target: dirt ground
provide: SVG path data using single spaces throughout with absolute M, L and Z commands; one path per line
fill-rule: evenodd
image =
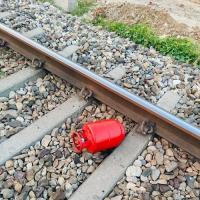
M 120 0 L 116 1 L 117 0 L 106 0 L 104 1 L 99 1 L 105 11 L 107 18 L 112 20 L 124 22 L 129 24 L 142 23 L 146 23 L 150 25 L 159 35 L 168 35 L 183 36 L 190 37 L 199 41 L 200 43 L 200 0 L 175 0 L 177 1 L 171 0 L 128 0 L 124 1 Z

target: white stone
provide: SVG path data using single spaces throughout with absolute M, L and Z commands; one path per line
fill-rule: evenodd
M 48 168 L 44 167 L 41 173 L 42 176 L 46 176 L 47 170 L 47 169 Z
M 138 181 L 137 177 L 133 177 L 129 176 L 127 177 L 126 178 L 127 182 L 137 183 Z
M 10 115 L 14 118 L 16 118 L 18 115 L 16 110 L 13 110 L 9 109 L 11 110 L 2 111 L 1 114 L 5 116 L 6 115 Z
M 46 89 L 43 85 L 39 87 L 40 94 L 41 93 L 47 92 L 46 91 Z
M 109 76 L 110 74 L 110 77 L 114 79 L 116 82 L 116 80 L 120 80 L 126 73 L 126 69 L 123 67 L 119 66 L 115 68 L 108 73 Z
M 155 153 L 155 159 L 157 164 L 159 165 L 163 165 L 163 162 L 164 158 L 162 153 L 158 151 L 158 152 Z
M 74 45 L 70 45 L 72 46 L 69 46 L 63 49 L 63 50 L 59 52 L 59 54 L 67 58 L 68 58 L 74 54 L 72 53 L 75 53 L 79 48 L 79 46 Z
M 165 165 L 165 168 L 168 173 L 169 172 L 170 172 L 177 168 L 178 166 L 177 162 L 173 161 L 170 162 Z
M 151 154 L 147 154 L 145 158 L 146 161 L 149 162 L 152 160 L 152 155 Z
M 70 197 L 73 191 L 72 185 L 70 183 L 66 182 L 65 187 L 65 194 L 67 198 Z
M 28 163 L 27 166 L 27 171 L 31 170 L 32 168 L 32 163 Z
M 143 176 L 142 174 L 140 178 L 142 180 L 140 181 L 147 182 L 148 182 L 148 177 Z
M 184 182 L 182 182 L 179 187 L 179 190 L 185 191 L 186 187 L 186 183 Z
M 131 166 L 127 168 L 129 169 L 126 170 L 126 175 L 127 177 L 134 176 L 139 177 L 141 175 L 142 171 L 143 170 L 139 167 L 135 166 Z
M 23 107 L 23 104 L 21 102 L 17 102 L 16 105 L 18 111 L 21 111 Z
M 124 196 L 120 195 L 118 196 L 112 197 L 111 200 L 122 200 L 122 197 Z
M 139 71 L 140 68 L 138 66 L 134 66 L 133 68 L 132 66 L 132 71 L 135 72 Z
M 152 180 L 154 180 L 154 181 L 158 179 L 160 175 L 160 170 L 158 169 L 153 169 L 151 175 Z
M 160 180 L 155 181 L 155 183 L 160 184 L 165 184 L 163 185 L 167 184 L 167 180 L 163 179 L 158 179 Z
M 4 199 L 9 199 L 13 197 L 14 193 L 15 192 L 11 189 L 2 189 L 1 194 L 2 194 Z
M 200 171 L 200 163 L 199 162 L 195 162 L 193 165 L 196 169 Z
M 5 166 L 6 168 L 10 168 L 14 166 L 14 162 L 12 160 L 8 160 L 7 162 L 6 160 Z
M 166 151 L 166 155 L 172 157 L 174 156 L 173 151 L 171 149 L 167 149 Z
M 46 135 L 42 140 L 41 142 L 42 146 L 47 147 L 49 144 L 51 140 L 51 136 L 50 135 Z
M 19 183 L 17 181 L 14 187 L 16 192 L 20 193 L 22 189 L 23 186 Z
M 173 85 L 174 87 L 182 82 L 179 80 L 173 80 Z
M 5 130 L 0 130 L 0 137 L 2 137 L 6 135 L 7 131 Z
M 18 121 L 22 123 L 24 122 L 24 118 L 20 116 L 19 116 L 15 119 Z
M 134 166 L 141 167 L 142 166 L 142 162 L 139 160 L 135 160 L 134 162 Z
M 14 98 L 16 93 L 14 91 L 10 91 L 9 96 L 10 99 L 13 99 Z
M 5 18 L 11 15 L 13 13 L 6 11 L 4 12 L 0 12 L 0 18 Z M 3 5 L 5 1 L 6 0 L 0 0 L 0 5 Z
M 157 150 L 158 149 L 154 146 L 149 146 L 147 149 L 148 152 L 153 152 Z
M 44 33 L 45 32 L 42 28 L 38 27 L 34 29 L 27 32 L 22 33 L 25 37 L 32 38 L 38 35 L 40 35 Z
M 58 184 L 59 182 L 60 186 L 63 186 L 65 182 L 65 180 L 61 175 L 58 179 Z
M 178 93 L 178 92 L 174 90 L 169 90 L 171 91 L 168 91 L 161 97 L 157 103 L 157 107 L 158 106 L 168 111 L 169 112 L 174 109 L 174 108 L 180 99 L 181 97 Z
M 136 186 L 136 184 L 129 182 L 128 184 L 127 182 L 126 188 L 129 190 L 135 190 Z

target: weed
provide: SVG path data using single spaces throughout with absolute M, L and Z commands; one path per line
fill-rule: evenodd
M 166 55 L 170 55 L 174 57 L 174 58 L 183 62 L 193 63 L 197 60 L 200 55 L 200 51 L 199 47 L 196 43 L 189 39 L 185 38 L 167 37 L 160 40 L 158 44 L 156 44 L 156 49 L 158 49 L 162 54 Z

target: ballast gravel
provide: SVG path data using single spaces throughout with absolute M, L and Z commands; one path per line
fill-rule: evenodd
M 172 112 L 172 113 L 185 120 L 189 123 L 198 126 L 196 127 L 200 127 L 200 89 L 199 76 L 197 76 L 197 77 L 193 79 L 191 84 L 186 85 L 185 88 L 186 90 L 184 91 L 181 99 Z
M 32 66 L 32 64 L 30 60 L 24 57 L 11 49 L 7 47 L 0 47 L 0 79 L 12 74 L 22 69 L 26 68 L 30 66 Z
M 35 20 L 34 16 L 25 12 L 23 12 L 23 10 L 18 11 L 17 9 L 15 10 L 10 12 L 11 14 L 5 18 L 0 18 L 0 23 L 2 23 L 8 26 L 14 30 L 15 30 L 22 33 L 25 32 L 29 31 L 37 27 L 38 25 Z
M 132 165 L 127 168 L 125 176 L 119 181 L 109 196 L 103 200 L 184 200 L 188 199 L 193 200 L 199 200 L 200 196 L 200 163 L 199 161 L 182 150 L 176 147 L 165 140 L 158 138 L 154 138 L 153 141 L 149 142 L 148 146 L 137 159 Z
M 103 119 L 115 118 L 122 122 L 126 128 L 126 132 L 128 132 L 133 128 L 134 124 L 116 111 L 105 105 L 97 102 L 94 102 L 86 107 L 82 113 L 76 117 L 68 118 L 64 124 L 60 127 L 53 129 L 50 135 L 46 135 L 43 139 L 29 148 L 23 150 L 19 155 L 15 156 L 12 160 L 8 160 L 3 166 L 0 166 L 0 199 L 4 199 L 9 198 L 14 199 L 50 199 L 52 200 L 69 198 L 72 194 L 97 167 L 110 152 L 107 152 L 92 154 L 85 152 L 81 154 L 77 154 L 73 152 L 70 136 L 71 132 L 81 128 L 83 124 L 89 121 L 93 121 Z
M 78 91 L 72 86 L 56 76 L 54 75 L 48 74 L 43 78 L 39 78 L 35 81 L 30 81 L 26 83 L 24 88 L 20 88 L 19 90 L 15 91 L 10 91 L 9 97 L 0 97 L 0 143 L 18 132 L 29 125 L 34 121 L 38 119 L 47 113 L 55 108 L 60 104 L 67 100 L 70 96 Z
M 164 93 L 170 90 L 177 90 L 182 98 L 176 108 L 177 109 L 171 111 L 179 117 L 192 123 L 197 126 L 199 126 L 200 117 L 199 113 L 200 109 L 199 103 L 200 95 L 199 79 L 200 74 L 200 70 L 196 67 L 189 64 L 179 63 L 166 56 L 163 56 L 151 48 L 145 48 L 138 45 L 128 39 L 121 38 L 114 33 L 105 31 L 99 27 L 95 27 L 86 23 L 82 22 L 82 19 L 69 15 L 58 9 L 48 3 L 43 3 L 31 4 L 26 1 L 22 2 L 18 8 L 11 0 L 7 8 L 17 8 L 17 12 L 21 17 L 26 16 L 30 17 L 41 27 L 45 30 L 45 34 L 39 35 L 32 39 L 56 52 L 63 50 L 65 47 L 73 45 L 78 46 L 78 50 L 71 56 L 71 60 L 84 66 L 98 74 L 107 78 L 109 78 L 107 73 L 116 67 L 121 67 L 126 69 L 126 73 L 120 80 L 116 81 L 117 84 L 138 95 L 156 104 L 164 94 Z M 6 21 L 11 21 L 10 17 L 4 19 L 4 23 L 10 24 Z

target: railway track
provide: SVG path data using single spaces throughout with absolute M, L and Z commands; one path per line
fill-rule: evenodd
M 112 82 L 67 59 L 76 51 L 76 46 L 71 46 L 57 52 L 52 51 L 29 39 L 41 33 L 43 29 L 37 29 L 33 31 L 26 29 L 27 32 L 22 35 L 0 24 L 0 38 L 7 43 L 9 47 L 23 55 L 31 61 L 27 68 L 9 76 L 1 80 L 0 94 L 4 105 L 10 105 L 10 100 L 14 99 L 18 100 L 17 109 L 19 113 L 28 111 L 31 118 L 25 119 L 26 123 L 22 120 L 20 129 L 0 138 L 0 146 L 1 150 L 0 159 L 0 164 L 5 164 L 0 169 L 0 178 L 4 180 L 8 175 L 10 179 L 22 176 L 22 182 L 17 181 L 18 184 L 11 184 L 8 188 L 14 187 L 17 194 L 11 193 L 15 190 L 3 190 L 2 194 L 4 199 L 9 194 L 18 198 L 25 199 L 29 194 L 29 198 L 39 198 L 42 193 L 44 198 L 57 199 L 66 197 L 72 199 L 103 199 L 108 195 L 127 169 L 147 145 L 153 136 L 147 132 L 153 132 L 185 150 L 199 159 L 200 129 L 191 125 L 167 112 L 175 108 L 174 101 L 169 101 L 170 97 L 176 98 L 176 93 L 169 91 L 156 103 L 161 107 L 158 107 L 144 100 Z M 80 128 L 80 125 L 88 120 L 95 119 L 111 118 L 112 117 L 117 118 L 124 123 L 127 128 L 128 135 L 122 145 L 111 153 L 103 154 L 91 155 L 87 153 L 79 156 L 72 152 L 70 141 L 68 134 L 72 129 Z M 20 108 L 28 97 L 35 95 L 34 90 L 34 86 L 38 87 L 42 97 L 36 95 L 37 98 L 44 98 L 44 101 L 40 106 L 36 99 L 32 100 L 30 108 Z M 122 68 L 117 68 L 107 71 L 106 76 L 117 82 L 120 78 L 119 74 L 123 72 Z M 20 116 L 12 117 L 18 120 L 9 119 L 7 114 L 14 114 L 4 112 L 3 124 L 15 126 L 16 121 L 20 122 Z M 53 176 L 50 182 L 42 179 L 41 176 Z M 25 168 L 27 177 L 23 179 L 25 174 L 15 173 Z M 34 115 L 37 105 L 41 107 L 36 116 Z M 91 103 L 93 97 L 101 102 Z M 32 180 L 34 176 L 38 181 L 36 185 Z M 49 85 L 58 89 L 52 92 Z M 85 99 L 80 98 L 80 92 L 82 96 L 84 92 Z M 50 98 L 48 94 L 45 101 L 46 92 L 50 92 Z M 49 183 L 51 186 L 49 190 L 46 189 Z M 51 165 L 55 166 L 52 172 Z M 39 172 L 36 177 L 35 171 Z M 28 109 L 34 108 L 32 112 Z M 36 165 L 28 164 L 32 162 Z M 108 169 L 112 167 L 112 172 Z M 59 173 L 55 175 L 57 169 Z M 68 182 L 64 184 L 66 178 Z M 26 87 L 23 86 L 26 81 Z M 63 78 L 67 83 L 62 81 Z M 36 69 L 32 69 L 33 65 Z M 97 167 L 101 162 L 101 166 Z
M 199 141 L 200 131 L 199 129 L 188 124 L 165 111 L 140 98 L 135 95 L 130 93 L 123 89 L 97 75 L 82 67 L 59 55 L 21 35 L 10 29 L 0 24 L 0 35 L 3 40 L 8 42 L 9 46 L 35 62 L 42 63 L 43 67 L 47 70 L 66 80 L 80 89 L 85 88 L 86 92 L 91 93 L 94 97 L 108 105 L 118 110 L 119 112 L 124 113 L 133 120 L 138 123 L 147 120 L 156 124 L 156 133 L 186 150 L 192 154 L 199 158 Z

